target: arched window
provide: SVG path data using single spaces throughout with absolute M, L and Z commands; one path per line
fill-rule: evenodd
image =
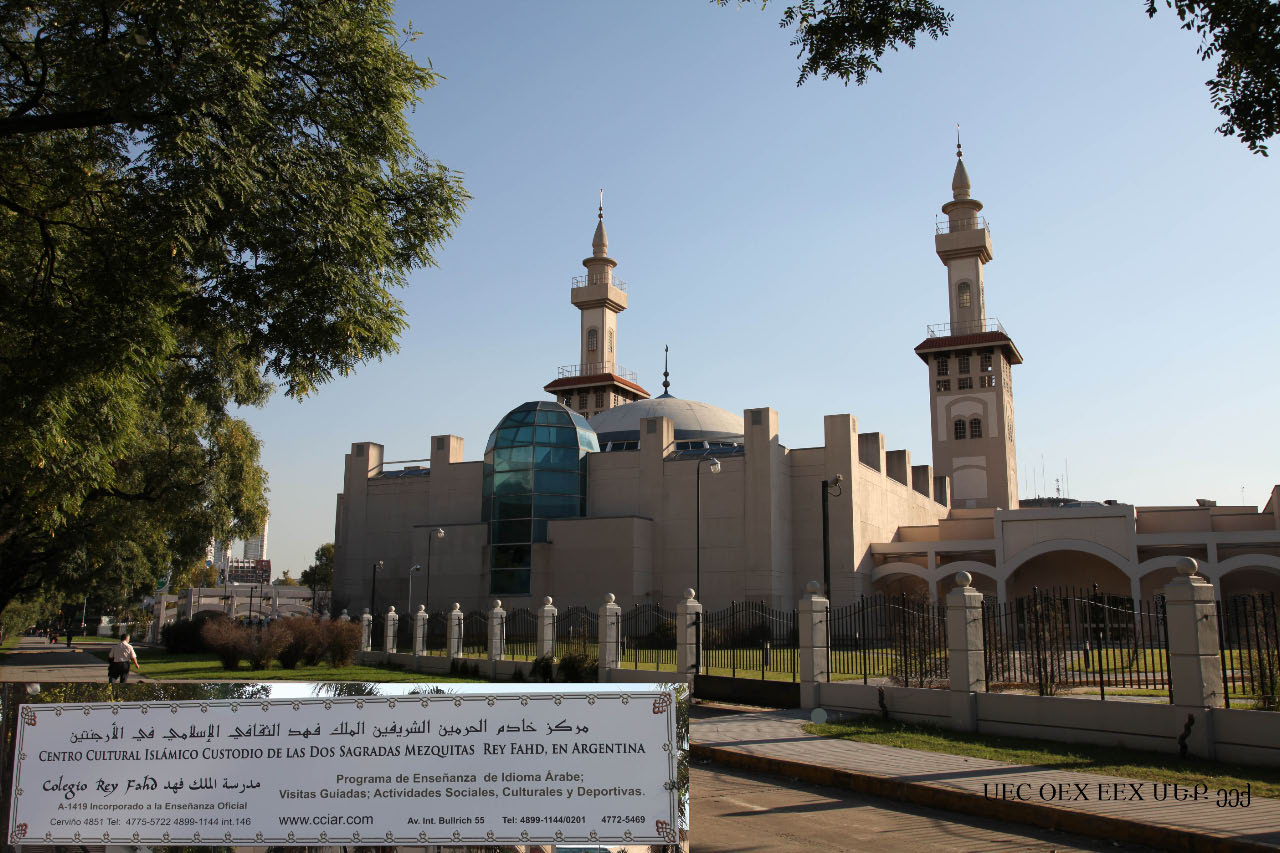
M 971 308 L 971 285 L 967 282 L 961 282 L 957 288 L 957 297 L 958 307 L 963 308 Z
M 614 330 L 609 329 L 607 333 L 607 351 L 611 356 L 614 352 Z
M 966 437 L 966 422 L 962 419 L 956 419 L 954 422 L 954 438 L 957 440 L 964 440 Z
M 969 423 L 969 430 L 970 438 L 978 439 L 982 437 L 982 421 L 978 418 L 972 418 Z
M 588 330 L 587 335 L 587 350 L 590 352 L 595 352 L 598 348 L 598 333 L 596 329 L 593 328 Z

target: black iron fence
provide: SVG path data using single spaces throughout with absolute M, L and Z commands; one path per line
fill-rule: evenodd
M 619 666 L 637 669 L 674 671 L 676 667 L 676 614 L 655 603 L 643 603 L 623 610 L 618 614 L 616 630 Z
M 461 654 L 465 657 L 486 657 L 488 648 L 488 612 L 476 610 L 465 614 L 463 621 L 463 626 L 461 642 Z
M 949 677 L 949 659 L 946 642 L 945 608 L 931 601 L 909 597 L 876 595 L 862 597 L 856 602 L 833 609 L 829 615 L 828 680 L 848 680 L 860 678 L 864 684 L 879 680 L 903 686 L 926 687 L 944 687 Z
M 1128 597 L 1100 593 L 1096 584 L 1090 589 L 1033 589 L 1031 595 L 1005 602 L 983 601 L 984 664 L 987 690 L 1035 687 L 1040 695 L 1052 695 L 1065 688 L 1096 689 L 1103 700 L 1108 689 L 1165 692 L 1171 699 L 1166 615 L 1163 595 L 1142 603 Z
M 698 673 L 702 674 L 797 681 L 798 657 L 797 611 L 772 608 L 761 602 L 732 602 L 729 607 L 716 611 L 703 613 L 698 623 L 701 645 Z
M 557 614 L 554 627 L 555 644 L 554 655 L 558 660 L 570 654 L 598 656 L 599 622 L 598 612 L 585 606 L 572 606 Z
M 446 611 L 435 611 L 428 614 L 423 650 L 426 655 L 447 656 L 448 617 Z
M 505 614 L 502 623 L 504 642 L 504 657 L 508 659 L 533 660 L 537 655 L 537 638 L 538 616 L 528 608 L 518 608 Z
M 1280 710 L 1278 683 L 1280 679 L 1280 628 L 1275 593 L 1255 593 L 1235 596 L 1217 603 L 1219 630 L 1219 642 L 1223 676 L 1225 703 L 1229 708 L 1232 699 L 1245 700 L 1264 710 Z

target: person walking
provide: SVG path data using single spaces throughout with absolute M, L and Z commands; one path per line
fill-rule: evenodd
M 108 654 L 108 682 L 110 683 L 118 679 L 121 684 L 126 683 L 132 666 L 136 666 L 141 674 L 141 668 L 130 641 L 131 634 L 125 633 L 119 643 L 112 647 Z

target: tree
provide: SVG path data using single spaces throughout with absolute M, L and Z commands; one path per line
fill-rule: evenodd
M 315 550 L 315 562 L 301 573 L 299 580 L 302 585 L 310 588 L 314 597 L 318 589 L 330 589 L 332 584 L 334 560 L 334 543 L 324 543 Z
M 299 586 L 299 580 L 291 577 L 289 571 L 285 570 L 280 578 L 278 578 L 272 582 L 273 585 L 295 587 Z
M 1164 6 L 1176 13 L 1184 29 L 1196 32 L 1202 39 L 1197 51 L 1202 60 L 1218 59 L 1216 76 L 1206 82 L 1213 105 L 1227 118 L 1216 130 L 1225 136 L 1238 136 L 1253 152 L 1268 155 L 1264 141 L 1280 132 L 1280 5 L 1272 0 L 1164 0 Z M 947 35 L 954 17 L 932 0 L 803 0 L 784 9 L 779 26 L 795 29 L 791 44 L 800 48 L 797 58 L 802 60 L 797 86 L 815 74 L 863 85 L 872 71 L 881 72 L 879 62 L 887 50 L 897 51 L 900 45 L 914 49 L 919 33 L 934 39 Z M 1156 16 L 1160 0 L 1145 0 L 1147 16 Z M 721 7 L 730 0 L 713 0 Z
M 458 175 L 426 157 L 414 144 L 403 113 L 437 77 L 411 60 L 391 23 L 389 0 L 248 0 L 201 4 L 131 0 L 44 0 L 0 6 L 0 381 L 6 403 L 0 410 L 0 608 L 13 598 L 87 587 L 121 599 L 199 561 L 210 538 L 245 537 L 261 529 L 267 503 L 257 438 L 232 407 L 264 404 L 277 385 L 297 399 L 365 361 L 393 352 L 405 318 L 393 291 L 449 237 L 467 198 Z

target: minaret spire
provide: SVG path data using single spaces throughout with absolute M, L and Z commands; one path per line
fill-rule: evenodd
M 603 188 L 600 191 L 600 200 L 598 210 L 598 221 L 592 241 L 593 258 L 607 258 L 608 243 L 603 220 Z
M 661 397 L 671 397 L 669 390 L 670 385 L 669 378 L 669 346 L 664 345 L 664 356 L 663 387 L 664 391 Z

